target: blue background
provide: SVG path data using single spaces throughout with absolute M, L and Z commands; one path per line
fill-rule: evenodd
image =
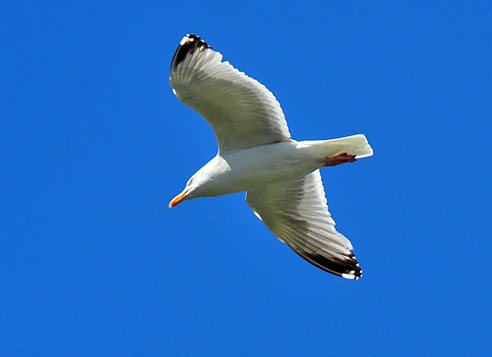
M 485 355 L 490 353 L 491 173 L 491 2 L 483 1 L 268 2 L 112 1 L 15 1 L 0 4 L 1 124 L 0 289 L 0 354 L 13 356 L 288 355 Z M 168 83 L 170 60 L 183 34 L 198 33 L 238 68 L 267 85 L 281 102 L 295 140 L 328 139 L 364 132 L 375 151 L 374 157 L 322 171 L 328 200 L 339 230 L 351 239 L 365 275 L 358 281 L 348 281 L 314 268 L 277 240 L 249 210 L 243 193 L 211 199 L 197 199 L 168 210 L 168 202 L 180 192 L 191 175 L 217 153 L 215 137 L 205 121 L 175 98 Z

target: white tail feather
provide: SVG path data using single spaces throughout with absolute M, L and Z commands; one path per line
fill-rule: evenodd
M 363 134 L 359 134 L 351 136 L 331 140 L 309 141 L 301 141 L 299 147 L 308 151 L 313 156 L 319 159 L 328 157 L 342 153 L 346 153 L 350 155 L 356 155 L 357 159 L 368 157 L 373 155 L 373 151 L 366 138 Z
M 329 156 L 344 152 L 350 155 L 356 155 L 356 158 L 359 159 L 372 156 L 373 155 L 373 151 L 366 138 L 364 134 L 359 134 L 355 135 L 336 139 L 323 141 L 324 146 L 326 151 L 324 151 L 324 155 Z

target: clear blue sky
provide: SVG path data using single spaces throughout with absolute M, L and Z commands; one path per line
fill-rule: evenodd
M 492 46 L 490 1 L 265 2 L 113 1 L 14 1 L 0 4 L 1 81 L 0 270 L 0 355 L 10 356 L 191 356 L 462 355 L 485 355 L 491 352 L 491 194 Z M 360 281 L 347 281 L 314 268 L 277 240 L 249 210 L 242 193 L 213 199 L 197 199 L 168 210 L 168 201 L 183 189 L 187 179 L 216 153 L 215 137 L 205 121 L 175 98 L 168 83 L 170 60 L 183 34 L 198 33 L 235 66 L 270 87 L 282 105 L 293 136 L 298 140 L 334 138 L 364 132 L 376 152 L 372 158 L 322 171 L 328 202 L 340 231 L 350 238 L 365 274 Z

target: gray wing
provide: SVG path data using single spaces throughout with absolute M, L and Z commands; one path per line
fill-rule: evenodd
M 254 190 L 247 192 L 246 200 L 253 211 L 278 238 L 292 248 L 295 252 L 308 261 L 321 269 L 348 279 L 357 279 L 362 276 L 362 271 L 352 251 L 353 247 L 349 240 L 335 230 L 335 223 L 329 212 L 320 173 L 316 170 L 304 177 Z
M 234 150 L 243 149 L 260 145 L 289 140 L 290 135 L 284 115 L 279 103 L 271 92 L 262 84 L 236 69 L 228 62 L 222 62 L 222 55 L 215 51 L 196 35 L 185 35 L 181 41 L 171 63 L 170 82 L 175 94 L 182 102 L 196 111 L 204 117 L 212 128 L 216 136 L 221 153 Z

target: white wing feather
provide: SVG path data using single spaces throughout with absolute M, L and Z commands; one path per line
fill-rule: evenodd
M 288 245 L 299 255 L 317 267 L 348 279 L 357 279 L 362 275 L 362 271 L 352 251 L 353 247 L 349 240 L 336 231 L 334 221 L 329 213 L 319 169 L 301 178 L 268 186 L 247 192 L 246 200 L 254 212 L 264 223 L 280 240 Z
M 290 135 L 284 115 L 279 103 L 271 92 L 262 84 L 236 69 L 227 62 L 222 62 L 222 55 L 211 48 L 196 35 L 186 35 L 182 40 L 173 58 L 171 65 L 170 83 L 176 95 L 182 102 L 202 115 L 211 126 L 216 136 L 221 153 L 277 142 L 289 140 Z

